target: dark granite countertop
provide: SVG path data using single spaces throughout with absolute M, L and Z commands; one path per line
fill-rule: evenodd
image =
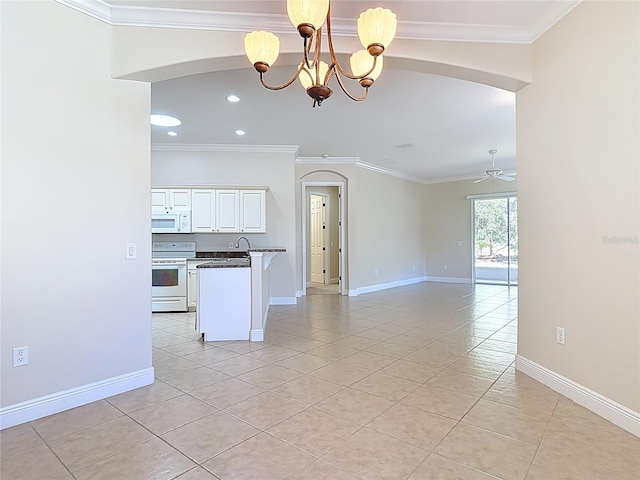
M 196 268 L 243 268 L 251 266 L 251 262 L 249 257 L 238 258 L 228 257 L 219 257 L 211 259 L 213 260 L 196 266 Z

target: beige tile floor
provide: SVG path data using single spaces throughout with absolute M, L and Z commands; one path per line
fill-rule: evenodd
M 640 479 L 640 440 L 515 370 L 517 289 L 504 287 L 423 283 L 350 298 L 330 295 L 306 296 L 295 306 L 273 306 L 270 310 L 265 342 L 202 343 L 193 330 L 194 314 L 153 314 L 153 360 L 157 377 L 155 384 L 0 432 L 2 480 L 107 479 L 200 479 L 417 480 L 518 480 L 623 480 Z

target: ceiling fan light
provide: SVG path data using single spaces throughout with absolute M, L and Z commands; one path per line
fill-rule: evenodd
M 290 20 L 294 27 L 297 28 L 301 25 L 310 25 L 317 31 L 323 24 L 327 16 L 329 5 L 329 0 L 287 0 L 287 12 Z
M 395 35 L 397 24 L 397 19 L 395 14 L 390 10 L 379 7 L 367 10 L 361 14 L 357 22 L 358 35 L 363 46 L 368 49 L 373 45 L 378 45 L 382 46 L 382 50 L 375 54 L 380 55 L 384 49 L 388 47 Z
M 374 60 L 367 50 L 360 50 L 351 55 L 350 60 L 351 69 L 354 76 L 361 77 L 371 70 Z M 383 56 L 378 56 L 376 60 L 376 65 L 374 69 L 367 77 L 373 80 L 376 80 L 382 72 L 383 64 Z
M 245 35 L 245 51 L 249 60 L 254 66 L 257 64 L 265 64 L 268 66 L 274 65 L 279 53 L 279 40 L 277 36 L 269 32 L 263 31 L 255 31 Z

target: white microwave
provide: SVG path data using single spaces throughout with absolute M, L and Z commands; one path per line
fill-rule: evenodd
M 152 233 L 191 233 L 191 212 L 187 210 L 181 210 L 168 213 L 152 213 L 151 224 Z

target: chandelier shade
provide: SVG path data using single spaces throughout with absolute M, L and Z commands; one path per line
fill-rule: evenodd
M 314 85 L 320 85 L 324 83 L 327 73 L 329 69 L 329 65 L 325 61 L 320 61 L 318 71 L 318 78 L 316 78 L 316 72 L 315 68 L 310 70 L 303 67 L 303 64 L 299 65 L 305 70 L 300 74 L 299 79 L 302 85 L 306 90 L 310 87 Z
M 395 35 L 397 23 L 396 15 L 389 10 L 378 7 L 373 9 L 369 9 L 362 13 L 359 18 L 357 24 L 358 35 L 361 42 L 362 46 L 368 49 L 373 45 L 381 45 L 383 49 L 388 47 Z
M 329 5 L 329 0 L 287 0 L 287 13 L 292 24 L 296 29 L 301 25 L 311 25 L 315 31 L 321 28 L 327 16 Z
M 338 60 L 333 45 L 331 30 L 331 0 L 287 0 L 287 12 L 290 20 L 303 39 L 302 59 L 296 71 L 290 79 L 281 85 L 270 85 L 264 80 L 264 75 L 275 62 L 279 53 L 279 39 L 270 32 L 258 31 L 245 35 L 245 50 L 248 58 L 260 76 L 260 82 L 266 88 L 272 90 L 283 90 L 298 78 L 313 101 L 313 106 L 319 105 L 333 93 L 328 84 L 334 77 L 343 92 L 352 100 L 361 101 L 367 98 L 368 90 L 381 73 L 383 67 L 382 54 L 391 42 L 395 34 L 397 23 L 396 15 L 388 9 L 378 8 L 370 9 L 361 14 L 357 22 L 358 36 L 365 49 L 355 53 L 350 57 L 351 72 L 344 68 Z M 322 33 L 325 23 L 330 62 L 321 61 L 323 41 Z M 356 80 L 363 89 L 362 95 L 358 96 L 351 93 L 347 87 L 347 80 Z
M 279 52 L 279 40 L 277 36 L 269 32 L 263 31 L 255 31 L 245 35 L 245 50 L 250 62 L 254 64 L 259 63 L 263 63 L 270 67 L 277 59 Z
M 371 56 L 367 50 L 360 50 L 351 55 L 350 60 L 351 69 L 354 76 L 359 77 L 365 76 L 365 78 L 369 78 L 372 80 L 376 80 L 382 72 L 383 64 L 383 56 L 381 55 L 375 58 L 375 68 L 373 68 L 374 64 L 374 57 Z

